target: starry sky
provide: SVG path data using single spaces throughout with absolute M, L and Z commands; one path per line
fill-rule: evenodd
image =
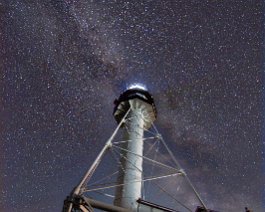
M 264 98 L 263 69 L 263 28 L 264 6 L 261 0 L 244 0 L 224 1 L 210 0 L 200 1 L 170 0 L 160 1 L 156 0 L 134 1 L 112 0 L 55 0 L 0 0 L 0 7 L 0 98 L 0 136 L 1 141 L 0 168 L 0 212 L 61 211 L 64 199 L 77 184 L 117 125 L 113 117 L 113 100 L 132 83 L 137 82 L 145 84 L 154 97 L 158 112 L 156 125 L 206 203 L 210 208 L 221 211 L 244 211 L 245 205 L 257 212 L 261 212 L 265 209 L 264 184 L 265 175 L 263 121 L 264 110 L 261 104 Z

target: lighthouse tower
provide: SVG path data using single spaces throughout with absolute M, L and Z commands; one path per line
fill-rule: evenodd
M 185 211 L 193 211 L 190 207 L 178 200 L 174 189 L 174 183 L 176 183 L 176 178 L 182 177 L 186 180 L 186 184 L 190 186 L 191 192 L 196 197 L 201 206 L 196 209 L 196 212 L 204 212 L 209 211 L 183 169 L 182 169 L 161 135 L 153 124 L 157 116 L 156 109 L 152 95 L 143 87 L 138 86 L 131 86 L 116 99 L 113 113 L 118 125 L 101 150 L 79 183 L 64 201 L 63 212 L 92 212 L 96 209 L 105 211 L 120 212 L 178 212 L 176 205 L 180 207 Z M 116 169 L 109 173 L 107 171 L 102 175 L 97 175 L 96 170 L 110 152 L 115 161 L 110 161 L 110 167 Z M 160 155 L 162 159 L 161 162 L 157 156 L 159 148 L 155 149 L 154 154 L 149 154 L 153 147 L 160 144 L 164 150 Z M 145 190 L 145 196 L 142 191 L 147 188 L 142 182 L 152 182 L 155 187 L 151 187 L 151 192 Z M 96 198 L 92 196 L 93 192 L 108 198 L 112 198 L 110 202 L 103 198 Z M 148 199 L 154 191 L 155 195 L 159 194 L 159 198 Z M 122 129 L 124 137 L 120 141 L 117 137 L 123 137 L 120 133 Z M 150 146 L 144 150 L 144 144 L 147 145 L 151 142 Z M 165 201 L 165 196 L 169 197 L 171 201 Z M 143 170 L 143 164 L 145 161 L 145 170 Z M 169 181 L 172 187 L 167 187 Z M 168 159 L 173 163 L 166 163 Z M 146 168 L 151 172 L 147 174 Z M 174 205 L 168 206 L 173 201 Z M 158 170 L 159 169 L 158 173 L 152 173 Z M 171 179 L 165 183 L 166 179 Z M 170 191 L 174 191 L 173 195 Z M 161 195 L 162 193 L 166 196 Z
M 118 183 L 124 186 L 117 187 L 115 196 L 114 205 L 115 205 L 129 209 L 133 211 L 137 211 L 137 200 L 142 197 L 141 193 L 142 185 L 143 159 L 143 139 L 144 131 L 150 128 L 152 124 L 156 118 L 156 109 L 154 103 L 153 97 L 145 90 L 138 88 L 133 88 L 126 91 L 120 95 L 119 99 L 115 100 L 114 116 L 117 122 L 120 123 L 125 114 L 129 111 L 123 126 L 124 130 L 124 137 L 128 142 L 124 143 L 123 148 L 127 150 L 123 152 L 123 156 L 121 159 L 122 168 L 120 168 L 118 178 Z

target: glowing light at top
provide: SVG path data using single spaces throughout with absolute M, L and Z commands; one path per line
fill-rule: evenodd
M 135 83 L 130 85 L 127 87 L 128 90 L 133 89 L 138 89 L 145 90 L 146 92 L 147 88 L 145 85 L 139 83 Z

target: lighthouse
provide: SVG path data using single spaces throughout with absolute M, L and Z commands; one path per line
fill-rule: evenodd
M 122 126 L 124 129 L 124 137 L 127 142 L 123 144 L 123 148 L 128 151 L 123 151 L 121 159 L 121 169 L 120 167 L 117 183 L 123 185 L 118 187 L 117 186 L 114 204 L 115 205 L 135 211 L 137 210 L 137 200 L 142 197 L 141 191 L 142 185 L 143 159 L 143 141 L 144 131 L 149 129 L 156 118 L 157 113 L 152 95 L 141 87 L 133 87 L 121 94 L 119 98 L 115 100 L 114 117 L 119 124 L 127 112 L 128 114 Z
M 159 189 L 159 195 L 163 193 L 172 200 L 174 200 L 175 206 L 179 206 L 186 211 L 191 211 L 193 210 L 177 199 L 175 194 L 166 190 L 166 184 L 159 184 L 157 180 L 175 179 L 178 177 L 184 177 L 188 186 L 190 186 L 191 192 L 197 197 L 198 201 L 202 207 L 198 207 L 196 211 L 200 211 L 204 212 L 209 211 L 202 200 L 199 194 L 195 189 L 184 170 L 180 166 L 174 155 L 153 123 L 157 117 L 157 112 L 153 97 L 143 86 L 135 85 L 130 87 L 119 96 L 114 102 L 114 108 L 113 115 L 118 124 L 116 128 L 103 147 L 83 177 L 64 202 L 63 208 L 63 212 L 92 212 L 96 209 L 115 212 L 175 212 L 180 211 L 170 208 L 168 205 L 169 201 L 164 201 L 165 196 L 161 195 L 162 203 L 160 197 L 150 201 L 142 192 L 145 187 L 144 182 L 153 182 L 155 186 Z M 93 183 L 90 184 L 100 163 L 104 162 L 103 158 L 112 152 L 112 156 L 115 160 L 113 164 L 111 161 L 111 167 L 116 169 L 111 173 L 104 175 Z M 172 162 L 171 164 L 160 161 L 156 158 L 144 153 L 144 146 L 148 138 L 148 142 L 153 142 L 148 151 L 157 144 L 161 144 L 164 149 L 163 154 L 167 154 L 166 158 Z M 162 172 L 146 174 L 143 169 L 143 162 L 149 162 L 150 167 L 160 167 Z M 105 201 L 105 199 L 98 199 L 91 196 L 93 192 L 102 195 L 107 198 L 112 198 L 112 201 Z M 123 139 L 119 140 L 117 137 L 122 136 L 119 131 L 123 131 Z M 151 131 L 153 136 L 148 135 Z M 159 152 L 156 150 L 155 155 Z M 110 193 L 105 192 L 107 189 Z M 115 180 L 111 178 L 115 176 Z

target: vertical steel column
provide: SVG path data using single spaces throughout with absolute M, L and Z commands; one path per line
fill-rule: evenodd
M 125 127 L 128 130 L 125 133 L 125 138 L 128 142 L 124 143 L 123 149 L 124 149 L 121 153 L 121 163 L 122 167 L 119 172 L 117 182 L 120 186 L 117 187 L 115 196 L 114 205 L 122 207 L 134 211 L 138 211 L 138 204 L 137 200 L 142 196 L 141 192 L 142 188 L 143 152 L 143 142 L 144 130 L 150 128 L 157 115 L 155 106 L 153 98 L 150 93 L 140 88 L 133 88 L 129 89 L 120 95 L 119 99 L 114 100 L 115 106 L 113 115 L 119 124 L 121 119 L 129 108 L 132 109 L 125 121 L 126 122 Z
M 118 180 L 118 184 L 125 184 L 117 188 L 114 203 L 115 205 L 129 209 L 134 211 L 137 210 L 137 204 L 138 206 L 137 199 L 141 198 L 142 178 L 142 172 L 143 158 L 141 157 L 143 154 L 143 145 L 144 123 L 143 116 L 142 112 L 140 108 L 132 109 L 126 121 L 126 125 L 127 129 L 125 132 L 125 137 L 128 142 L 124 144 L 127 146 L 125 147 L 129 152 L 123 152 L 123 157 L 121 161 L 124 170 L 120 170 Z M 136 154 L 129 153 L 131 152 Z

